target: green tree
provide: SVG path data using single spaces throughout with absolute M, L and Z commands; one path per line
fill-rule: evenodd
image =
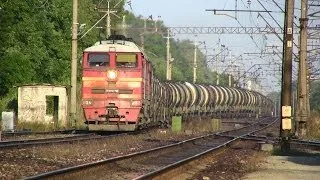
M 1 9 L 0 14 L 1 21 L 0 32 L 1 30 L 0 39 L 3 42 L 0 47 L 0 55 L 1 65 L 15 58 L 19 64 L 10 64 L 11 69 L 18 69 L 12 66 L 22 66 L 30 68 L 25 71 L 12 71 L 10 75 L 12 76 L 12 80 L 2 80 L 6 88 L 0 92 L 0 97 L 4 95 L 13 84 L 30 82 L 37 83 L 57 83 L 68 84 L 70 79 L 71 39 L 72 9 L 72 1 L 59 0 L 51 1 L 28 0 L 28 1 L 11 0 L 9 1 L 2 1 L 0 4 Z M 84 0 L 79 3 L 79 22 L 91 26 L 97 18 L 92 0 Z M 79 42 L 79 57 L 82 53 L 81 50 L 97 41 L 98 37 L 95 30 L 93 33 L 89 34 Z M 6 75 L 1 72 L 0 79 L 6 79 Z M 15 78 L 22 76 L 26 78 Z M 16 53 L 20 54 L 18 57 Z M 19 81 L 14 81 L 19 79 Z
M 5 55 L 1 61 L 0 72 L 0 94 L 6 94 L 8 93 L 10 88 L 11 88 L 15 85 L 21 83 L 28 83 L 32 82 L 32 78 L 35 73 L 36 72 L 32 71 L 32 66 L 27 56 L 20 52 L 15 50 L 10 51 L 9 49 L 9 52 L 5 54 Z

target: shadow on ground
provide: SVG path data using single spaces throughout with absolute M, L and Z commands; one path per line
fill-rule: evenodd
M 318 153 L 313 153 L 300 151 L 296 150 L 292 150 L 288 152 L 282 152 L 279 150 L 275 150 L 273 153 L 273 155 L 280 156 L 287 156 L 286 160 L 287 159 L 289 161 L 297 164 L 315 166 L 320 166 L 320 152 Z

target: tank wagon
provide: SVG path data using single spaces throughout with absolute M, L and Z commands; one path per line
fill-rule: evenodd
M 208 115 L 222 117 L 228 117 L 237 116 L 246 117 L 258 115 L 263 116 L 271 115 L 272 109 L 272 104 L 271 100 L 256 92 L 238 88 L 196 84 L 185 82 L 160 82 L 153 74 L 153 70 L 151 64 L 146 55 L 132 40 L 122 36 L 111 36 L 108 40 L 99 42 L 83 51 L 82 106 L 85 118 L 85 123 L 88 124 L 89 130 L 106 131 L 133 131 L 145 126 L 159 124 L 168 124 L 172 116 L 177 115 Z

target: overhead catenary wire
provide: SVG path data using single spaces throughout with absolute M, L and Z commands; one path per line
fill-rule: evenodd
M 283 29 L 282 27 L 272 15 L 271 13 L 267 12 L 268 14 L 278 26 L 279 27 L 283 30 Z M 271 26 L 262 15 L 263 14 L 259 13 L 260 17 L 263 18 L 264 21 L 271 27 Z M 266 11 L 266 7 L 259 1 L 261 0 L 257 0 L 257 1 Z M 275 33 L 278 38 L 282 41 L 284 40 L 279 36 L 279 35 Z M 293 45 L 294 44 L 296 48 L 298 48 L 297 44 L 293 41 Z M 293 55 L 294 55 L 297 60 L 298 58 L 298 57 L 294 52 Z M 280 10 L 284 12 L 282 9 Z M 295 22 L 294 24 L 296 25 Z

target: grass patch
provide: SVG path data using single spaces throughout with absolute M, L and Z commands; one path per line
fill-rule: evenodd
M 28 122 L 22 121 L 18 122 L 16 126 L 16 129 L 17 131 L 30 130 L 33 132 L 40 132 L 47 131 L 62 130 L 63 128 L 62 129 L 58 127 L 63 127 L 60 125 L 56 128 L 53 123 L 34 122 Z

